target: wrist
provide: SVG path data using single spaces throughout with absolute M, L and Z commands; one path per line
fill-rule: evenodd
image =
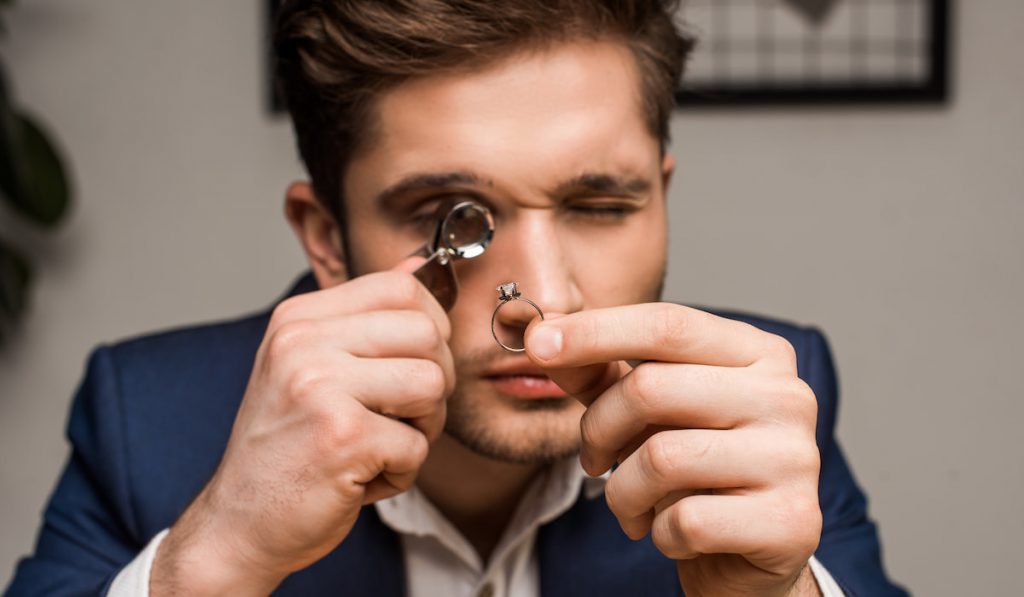
M 823 595 L 816 578 L 810 565 L 809 564 L 804 566 L 788 594 L 788 597 L 822 597 Z
M 197 512 L 197 502 L 193 504 L 169 531 L 159 547 L 154 559 L 150 576 L 150 596 L 155 597 L 166 595 L 223 595 L 227 594 L 245 596 L 267 595 L 283 580 L 286 574 L 276 574 L 248 558 L 239 550 L 233 549 L 226 537 L 218 535 L 212 520 L 206 519 Z

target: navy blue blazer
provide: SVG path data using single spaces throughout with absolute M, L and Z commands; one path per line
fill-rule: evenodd
M 171 525 L 212 475 L 224 449 L 270 314 L 264 313 L 242 319 L 162 333 L 98 348 L 90 357 L 86 375 L 72 405 L 66 433 L 73 451 L 45 510 L 34 554 L 20 561 L 7 595 L 103 595 L 117 572 L 134 558 L 155 534 Z M 789 339 L 799 357 L 799 374 L 813 389 L 819 402 L 817 440 L 821 455 L 820 500 L 824 529 L 816 555 L 848 594 L 870 596 L 906 594 L 887 579 L 881 564 L 879 541 L 865 501 L 833 436 L 837 403 L 837 384 L 829 349 L 821 332 L 748 315 L 723 313 Z M 635 542 L 625 536 L 604 500 L 581 497 L 569 511 L 540 529 L 537 543 L 543 596 L 681 596 L 674 563 L 655 549 L 649 537 Z M 380 522 L 373 507 L 365 507 L 351 533 L 336 550 L 313 565 L 288 577 L 274 594 L 293 596 L 319 595 L 397 597 L 404 593 L 404 567 L 397 535 Z M 313 290 L 316 282 L 307 273 L 288 294 Z

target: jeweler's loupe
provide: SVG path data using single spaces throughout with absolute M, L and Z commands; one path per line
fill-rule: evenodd
M 420 266 L 413 274 L 435 297 L 447 312 L 453 307 L 458 297 L 458 284 L 453 264 L 454 259 L 473 259 L 484 253 L 493 238 L 495 227 L 493 217 L 487 208 L 471 200 L 450 200 L 441 204 L 435 213 L 436 225 L 431 238 L 415 254 L 427 257 L 427 262 Z

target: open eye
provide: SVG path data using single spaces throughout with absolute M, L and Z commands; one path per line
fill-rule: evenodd
M 424 198 L 409 207 L 405 220 L 411 225 L 415 227 L 430 227 L 437 224 L 438 220 L 438 210 L 440 205 L 447 198 L 446 194 Z
M 436 202 L 433 207 L 416 210 L 414 213 L 409 216 L 409 222 L 418 227 L 437 222 L 436 208 Z
M 451 207 L 463 201 L 472 201 L 482 205 L 486 205 L 480 198 L 472 194 L 459 192 L 430 196 L 411 206 L 405 220 L 409 226 L 418 231 L 432 232 L 442 220 L 446 214 L 439 213 L 439 209 L 443 206 Z

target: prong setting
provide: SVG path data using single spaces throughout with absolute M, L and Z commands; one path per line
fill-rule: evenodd
M 499 299 L 502 301 L 508 301 L 518 299 L 521 295 L 519 291 L 517 282 L 510 282 L 498 286 L 496 289 L 499 294 Z

